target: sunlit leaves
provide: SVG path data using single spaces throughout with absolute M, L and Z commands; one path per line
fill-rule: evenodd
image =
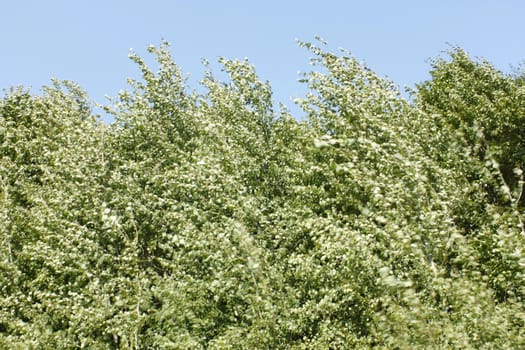
M 368 348 L 521 348 L 525 346 L 523 296 L 525 279 L 523 204 L 523 76 L 502 74 L 485 62 L 472 61 L 462 50 L 451 51 L 450 60 L 435 60 L 431 80 L 418 87 L 412 103 L 404 99 L 392 82 L 379 76 L 345 50 L 335 53 L 309 43 L 299 43 L 311 52 L 314 71 L 302 76 L 311 91 L 298 102 L 308 116 L 302 122 L 276 109 L 269 83 L 260 79 L 248 61 L 220 59 L 226 82 L 207 72 L 202 82 L 203 92 L 191 91 L 166 42 L 147 50 L 156 57 L 157 67 L 149 67 L 143 57 L 130 53 L 141 74 L 105 108 L 117 121 L 112 125 L 97 123 L 85 93 L 72 82 L 56 82 L 37 97 L 21 89 L 11 91 L 0 102 L 0 238 L 0 348 L 174 349 L 281 348 L 299 349 Z

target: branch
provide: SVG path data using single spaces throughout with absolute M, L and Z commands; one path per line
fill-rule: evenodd
M 517 212 L 519 221 L 520 221 L 521 229 L 522 234 L 525 236 L 525 225 L 522 219 L 521 214 L 519 211 L 518 206 L 524 192 L 524 188 L 525 184 L 523 172 L 520 168 L 520 172 L 519 173 L 520 179 L 518 183 L 520 186 L 520 191 L 515 203 L 515 208 Z
M 505 179 L 502 173 L 498 162 L 494 159 L 490 153 L 489 152 L 489 156 L 493 166 L 497 171 L 499 177 L 503 185 L 502 187 L 510 202 L 513 207 L 515 202 L 514 200 L 510 188 L 505 180 Z
M 519 170 L 519 174 L 520 178 L 518 182 L 518 183 L 520 186 L 520 191 L 515 204 L 516 206 L 516 208 L 521 200 L 524 190 L 524 186 L 525 184 L 523 172 L 520 168 Z

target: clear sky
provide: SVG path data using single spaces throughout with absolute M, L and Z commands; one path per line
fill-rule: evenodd
M 329 48 L 335 50 L 339 47 L 347 49 L 381 75 L 388 77 L 400 86 L 411 86 L 428 78 L 429 58 L 438 56 L 452 44 L 462 47 L 473 56 L 486 58 L 504 71 L 510 71 L 511 66 L 517 66 L 525 60 L 525 1 L 521 0 L 418 0 L 350 1 L 320 0 L 268 0 L 262 1 L 204 0 L 143 0 L 3 0 L 0 5 L 0 89 L 22 84 L 38 94 L 41 86 L 49 84 L 52 77 L 77 81 L 96 102 L 105 103 L 105 95 L 113 96 L 126 87 L 126 77 L 139 78 L 138 70 L 127 57 L 130 47 L 143 57 L 149 44 L 157 45 L 164 39 L 170 42 L 175 59 L 184 72 L 189 74 L 192 86 L 203 77 L 202 57 L 213 62 L 219 56 L 230 58 L 249 58 L 263 80 L 269 80 L 273 87 L 275 99 L 292 108 L 292 98 L 305 92 L 298 82 L 298 71 L 308 71 L 308 52 L 296 46 L 295 39 L 311 42 L 316 34 L 329 42 Z

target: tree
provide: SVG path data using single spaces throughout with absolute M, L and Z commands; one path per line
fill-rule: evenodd
M 460 49 L 451 51 L 449 60 L 435 60 L 430 80 L 417 86 L 412 103 L 403 98 L 393 83 L 379 76 L 345 50 L 335 53 L 310 43 L 299 43 L 313 55 L 314 71 L 302 77 L 311 90 L 299 103 L 308 116 L 300 122 L 283 109 L 276 109 L 269 83 L 261 80 L 250 62 L 220 58 L 227 80 L 219 81 L 209 68 L 201 82 L 204 92 L 193 92 L 172 57 L 168 42 L 148 49 L 158 60 L 155 70 L 136 54 L 130 56 L 141 72 L 141 79 L 129 79 L 129 90 L 121 92 L 106 109 L 117 121 L 110 126 L 96 121 L 85 93 L 72 82 L 56 82 L 39 97 L 21 89 L 10 91 L 0 102 L 0 234 L 4 244 L 0 249 L 0 345 L 5 348 L 184 349 L 278 348 L 305 349 L 522 348 L 525 344 L 523 199 L 523 74 L 504 75 L 486 62 L 473 61 Z
M 442 149 L 447 145 L 453 145 L 439 157 L 446 167 L 452 170 L 463 185 L 463 194 L 455 201 L 453 217 L 456 224 L 476 249 L 481 272 L 488 280 L 498 301 L 512 299 L 519 303 L 523 302 L 523 265 L 520 254 L 525 236 L 523 202 L 524 181 L 523 166 L 525 159 L 524 128 L 523 80 L 520 75 L 505 75 L 486 61 L 477 62 L 470 59 L 462 49 L 455 49 L 450 54 L 450 60 L 438 59 L 433 63 L 432 80 L 418 86 L 418 102 L 422 109 L 433 118 L 440 127 L 443 138 L 435 141 Z

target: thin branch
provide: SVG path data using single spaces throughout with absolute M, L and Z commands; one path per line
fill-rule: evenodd
M 491 155 L 489 156 L 493 166 L 497 171 L 499 177 L 503 185 L 502 187 L 510 202 L 513 207 L 515 202 L 514 200 L 511 191 L 502 173 L 498 162 Z
M 516 206 L 516 208 L 521 200 L 524 190 L 525 181 L 524 180 L 523 172 L 522 170 L 520 174 L 520 178 L 518 182 L 518 183 L 520 186 L 520 191 L 515 203 Z
M 520 179 L 518 183 L 520 184 L 520 192 L 517 199 L 516 200 L 515 204 L 515 208 L 517 212 L 519 221 L 520 221 L 521 229 L 522 234 L 525 236 L 525 225 L 520 212 L 519 211 L 518 207 L 522 197 L 524 190 L 525 183 L 524 178 L 523 171 L 521 171 L 520 175 Z

